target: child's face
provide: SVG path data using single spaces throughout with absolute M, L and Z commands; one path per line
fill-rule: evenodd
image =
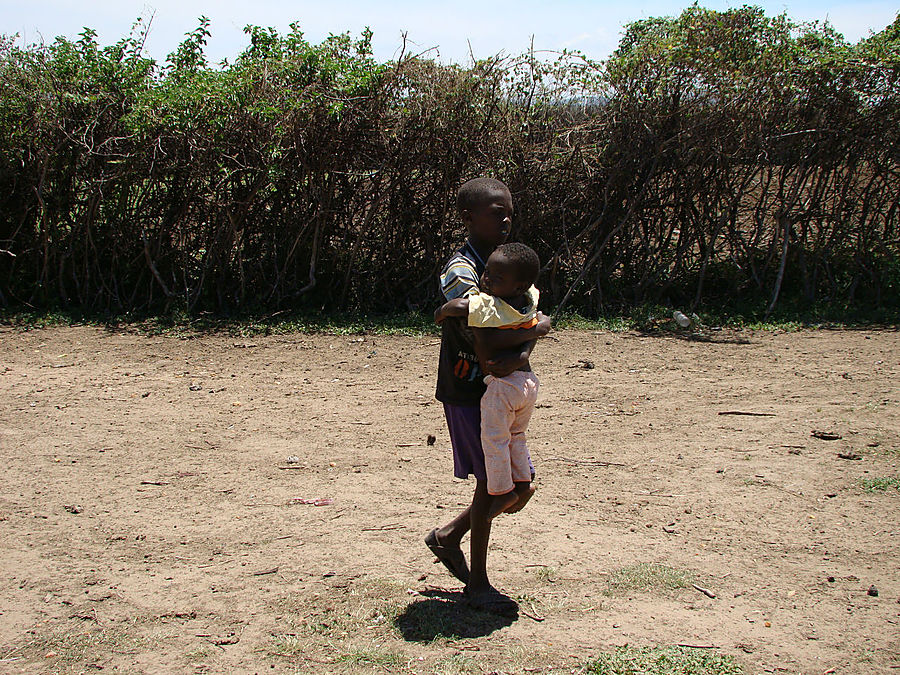
M 502 253 L 494 251 L 489 257 L 480 281 L 480 289 L 484 292 L 502 298 L 513 298 L 524 294 L 529 284 L 524 284 L 519 278 L 514 267 Z
M 494 248 L 505 242 L 509 235 L 511 229 L 513 213 L 513 207 L 511 195 L 508 191 L 497 191 L 482 203 L 470 210 L 463 210 L 462 216 L 471 237 L 478 243 Z

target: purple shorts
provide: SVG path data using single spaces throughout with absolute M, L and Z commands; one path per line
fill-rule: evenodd
M 444 410 L 453 450 L 454 468 L 454 476 L 463 480 L 473 474 L 477 480 L 487 481 L 484 454 L 481 439 L 481 413 L 480 406 L 465 406 L 455 405 L 444 403 Z M 534 468 L 529 457 L 532 476 L 534 476 Z
M 453 450 L 454 468 L 454 477 L 464 479 L 473 474 L 477 480 L 486 481 L 486 476 L 484 455 L 481 443 L 481 414 L 479 406 L 465 406 L 455 405 L 444 403 L 444 410 Z

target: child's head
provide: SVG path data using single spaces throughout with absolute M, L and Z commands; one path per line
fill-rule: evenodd
M 501 298 L 513 298 L 523 294 L 536 282 L 539 272 L 540 264 L 539 259 L 534 250 L 523 244 L 515 242 L 498 246 L 488 259 L 485 270 L 481 278 L 481 289 L 485 292 Z
M 469 235 L 477 244 L 492 248 L 505 242 L 510 232 L 513 214 L 513 207 L 511 194 L 507 186 L 501 181 L 491 178 L 477 178 L 462 184 L 457 195 L 457 205 L 461 218 L 468 228 Z

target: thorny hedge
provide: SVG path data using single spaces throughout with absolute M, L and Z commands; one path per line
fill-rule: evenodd
M 630 23 L 615 53 L 603 63 L 567 51 L 548 60 L 531 53 L 451 65 L 403 52 L 394 62 L 378 63 L 371 54 L 371 33 L 334 35 L 318 45 L 307 42 L 296 24 L 283 36 L 271 28 L 247 27 L 249 46 L 233 61 L 210 66 L 203 53 L 210 26 L 205 18 L 161 66 L 142 55 L 146 29 L 139 20 L 129 37 L 103 48 L 89 29 L 77 39 L 19 47 L 14 37 L 0 38 L 0 307 L 63 305 L 104 312 L 224 311 L 424 309 L 437 302 L 436 274 L 464 233 L 455 214 L 455 190 L 466 178 L 493 174 L 511 186 L 518 211 L 513 236 L 534 245 L 545 264 L 540 282 L 549 307 L 575 309 L 590 317 L 651 301 L 698 309 L 747 299 L 772 308 L 780 301 L 896 308 L 900 299 L 900 19 L 868 38 L 850 45 L 827 24 L 798 24 L 750 6 L 718 13 L 695 5 L 678 16 Z

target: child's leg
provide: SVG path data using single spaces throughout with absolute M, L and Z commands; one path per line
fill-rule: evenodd
M 522 509 L 534 494 L 535 489 L 532 485 L 534 470 L 527 447 L 526 438 L 526 431 L 535 407 L 539 386 L 537 378 L 531 373 L 522 373 L 520 385 L 524 396 L 523 406 L 515 412 L 515 416 L 510 428 L 510 454 L 511 472 L 518 498 L 505 512 L 514 513 Z
M 514 492 L 517 496 L 517 501 L 507 508 L 503 513 L 514 514 L 521 510 L 528 502 L 534 494 L 536 490 L 531 481 L 525 482 L 515 482 Z
M 487 390 L 481 400 L 481 438 L 484 454 L 487 479 L 487 490 L 491 497 L 491 502 L 488 508 L 488 518 L 492 519 L 516 503 L 519 498 L 514 489 L 509 453 L 510 441 L 510 427 L 515 417 L 515 407 L 513 402 L 509 400 L 511 394 L 515 394 L 515 389 L 497 378 L 489 378 Z

